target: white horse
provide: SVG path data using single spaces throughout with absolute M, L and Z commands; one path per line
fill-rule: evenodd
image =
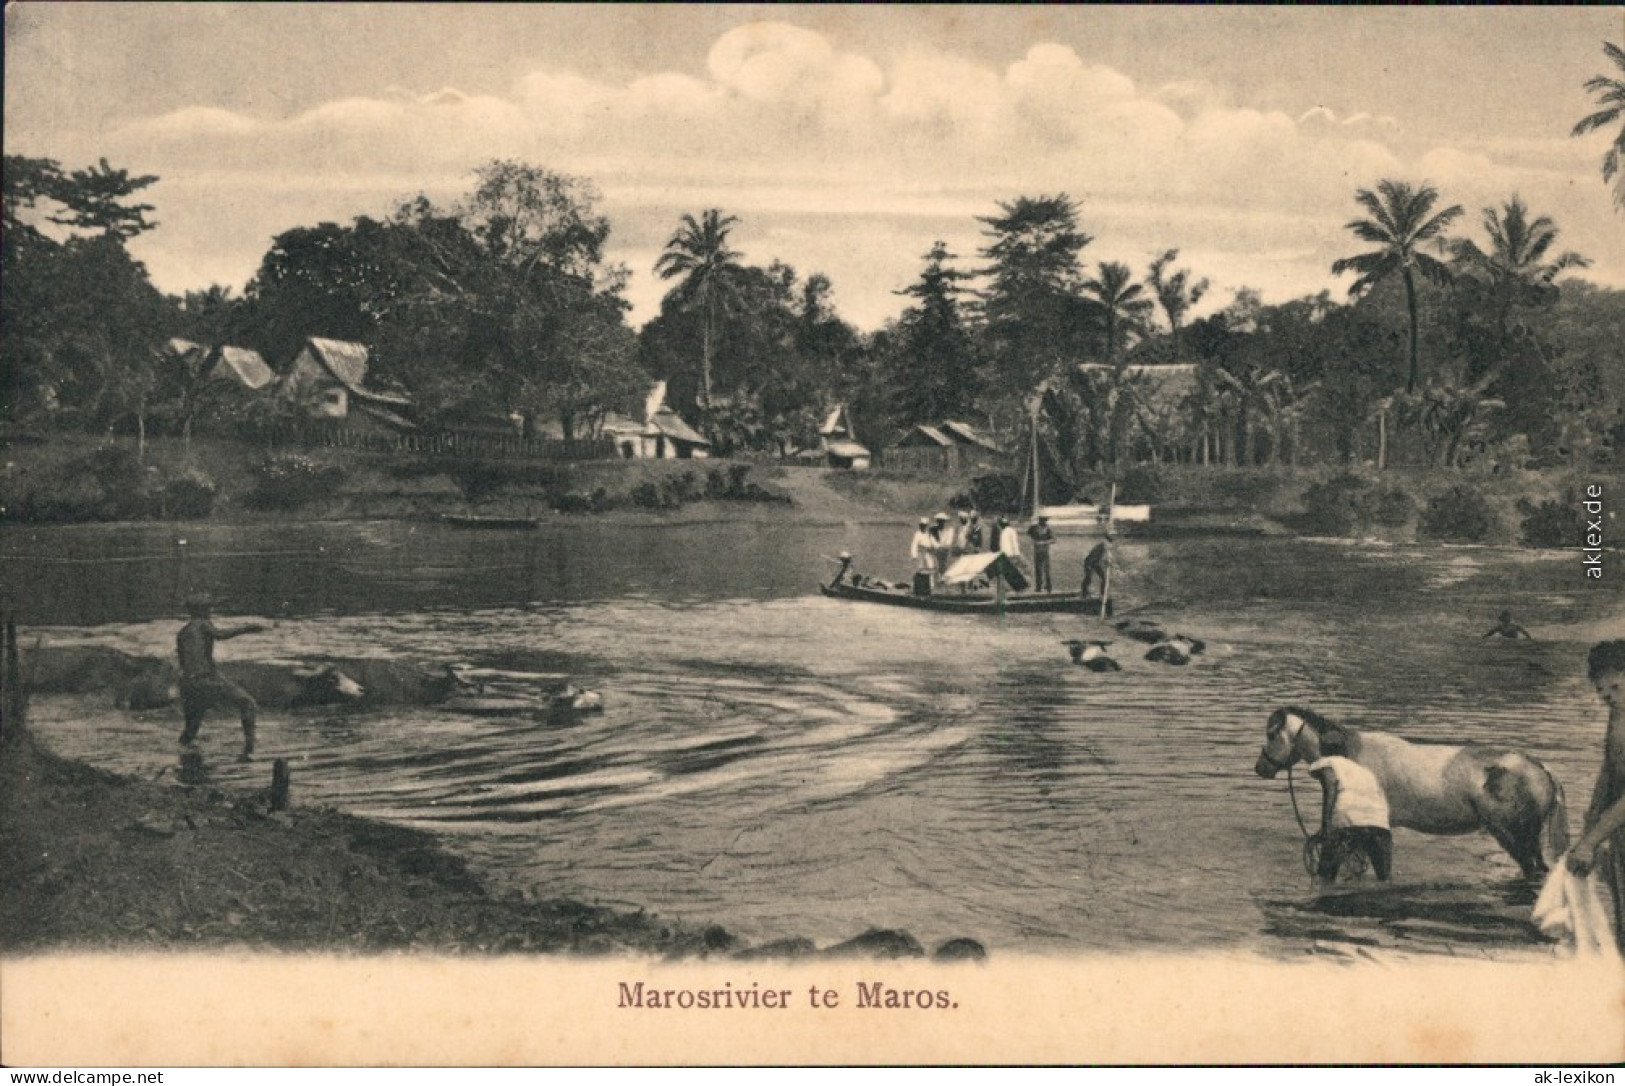
M 1567 811 L 1562 786 L 1540 762 L 1514 749 L 1473 743 L 1459 745 L 1411 742 L 1393 735 L 1336 724 L 1310 709 L 1287 707 L 1275 710 L 1268 719 L 1265 743 L 1254 770 L 1267 780 L 1299 761 L 1308 763 L 1329 755 L 1342 755 L 1372 771 L 1386 794 L 1392 824 L 1431 834 L 1463 834 L 1483 829 L 1491 834 L 1531 880 L 1543 878 L 1548 870 L 1547 860 L 1561 855 L 1568 847 Z

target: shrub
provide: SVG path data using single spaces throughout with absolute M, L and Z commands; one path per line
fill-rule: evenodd
M 66 475 L 59 481 L 53 481 L 31 490 L 26 501 L 25 515 L 27 519 L 42 521 L 79 522 L 115 519 L 114 508 L 104 487 L 90 474 L 81 472 Z
M 601 513 L 613 508 L 614 503 L 606 488 L 598 485 L 591 493 L 589 501 L 591 511 L 595 513 Z
M 956 495 L 950 502 L 956 508 L 974 508 L 984 513 L 1015 515 L 1020 513 L 1022 494 L 1021 480 L 1017 476 L 1009 474 L 992 474 L 974 478 L 969 491 Z
M 728 489 L 728 481 L 720 468 L 713 468 L 708 470 L 706 479 L 705 490 L 705 497 L 712 500 L 720 500 L 726 496 Z
M 573 491 L 566 491 L 553 495 L 550 500 L 551 507 L 561 513 L 579 514 L 593 511 L 592 500 L 586 495 Z
M 1365 520 L 1362 509 L 1370 484 L 1360 477 L 1345 473 L 1325 481 L 1312 484 L 1303 494 L 1306 526 L 1309 531 L 1333 535 L 1349 535 Z
M 1497 531 L 1498 525 L 1494 512 L 1481 492 L 1467 484 L 1459 484 L 1429 501 L 1418 525 L 1418 537 L 1448 542 L 1470 543 L 1485 541 Z
M 217 486 L 210 477 L 197 469 L 186 469 L 164 481 L 162 489 L 162 508 L 167 516 L 181 518 L 204 518 L 211 515 L 217 494 Z
M 1387 488 L 1365 493 L 1357 499 L 1358 512 L 1364 521 L 1391 528 L 1403 527 L 1412 519 L 1416 508 L 1415 500 L 1405 491 L 1397 488 Z
M 507 482 L 507 473 L 497 465 L 481 462 L 471 462 L 456 465 L 447 472 L 448 477 L 469 502 L 477 501 L 494 493 Z
M 1517 507 L 1522 516 L 1520 524 L 1520 539 L 1525 546 L 1544 548 L 1574 547 L 1583 539 L 1586 532 L 1587 520 L 1577 495 L 1570 490 L 1561 500 L 1549 500 L 1536 504 L 1521 498 Z
M 680 504 L 698 500 L 702 494 L 695 475 L 690 471 L 686 471 L 670 480 L 671 491 L 676 500 Z
M 661 509 L 662 498 L 660 488 L 652 482 L 645 481 L 637 484 L 631 491 L 631 499 L 634 505 L 646 509 Z
M 745 464 L 734 464 L 729 466 L 727 470 L 728 478 L 728 485 L 724 496 L 731 499 L 744 494 L 746 479 L 751 467 Z
M 344 470 L 336 465 L 323 465 L 302 454 L 277 454 L 266 458 L 254 469 L 252 486 L 244 500 L 253 508 L 269 510 L 294 510 L 327 498 L 346 476 Z
M 1117 487 L 1117 501 L 1127 504 L 1135 504 L 1157 502 L 1163 500 L 1165 485 L 1162 471 L 1157 465 L 1142 464 L 1132 466 L 1123 475 Z

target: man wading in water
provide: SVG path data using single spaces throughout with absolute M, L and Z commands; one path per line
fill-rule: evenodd
M 177 635 L 177 650 L 181 674 L 180 693 L 185 725 L 179 741 L 186 746 L 194 741 L 209 707 L 229 705 L 238 711 L 244 735 L 244 746 L 240 759 L 246 761 L 253 757 L 257 706 L 253 698 L 241 687 L 218 674 L 214 657 L 214 642 L 263 631 L 267 627 L 253 624 L 222 629 L 211 623 L 211 603 L 202 597 L 187 600 L 186 608 L 190 619 Z

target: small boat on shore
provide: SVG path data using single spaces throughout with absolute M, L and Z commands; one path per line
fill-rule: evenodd
M 888 589 L 844 584 L 820 585 L 820 593 L 829 598 L 951 613 L 972 614 L 1011 614 L 1066 613 L 1096 616 L 1100 614 L 1101 600 L 1097 597 L 1080 597 L 1069 594 L 1026 594 L 1008 595 L 1001 601 L 992 595 L 982 593 L 961 595 L 950 592 L 922 596 L 905 589 Z M 1106 612 L 1109 617 L 1114 610 L 1109 603 Z
M 1035 515 L 1048 516 L 1051 529 L 1059 535 L 1082 534 L 1099 534 L 1111 528 L 1127 524 L 1148 524 L 1151 519 L 1151 506 L 1147 504 L 1114 504 L 1103 506 L 1085 503 L 1062 505 L 1038 506 Z
M 519 530 L 537 529 L 540 520 L 533 518 L 472 515 L 468 514 L 446 514 L 441 517 L 442 522 L 454 527 L 477 529 L 496 529 Z

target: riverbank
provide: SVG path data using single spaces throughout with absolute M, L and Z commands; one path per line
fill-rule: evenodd
M 127 443 L 111 453 L 92 436 L 66 435 L 44 444 L 10 446 L 0 486 L 0 511 L 8 524 L 158 521 L 242 524 L 376 520 L 435 521 L 452 516 L 566 522 L 582 518 L 632 524 L 743 522 L 811 525 L 898 524 L 963 503 L 1019 493 L 1019 481 L 983 467 L 948 475 L 841 471 L 769 460 L 591 461 L 558 464 L 509 461 L 463 463 L 345 449 L 321 449 L 273 455 L 251 443 L 199 438 L 189 447 L 174 439 L 154 439 L 139 462 Z M 1579 547 L 1586 535 L 1585 487 L 1601 488 L 1607 527 L 1612 527 L 1614 496 L 1625 491 L 1625 474 L 1522 470 L 1345 469 L 1341 467 L 1142 465 L 1128 469 L 1117 492 L 1120 501 L 1153 505 L 1153 520 L 1133 533 L 1153 538 L 1195 535 L 1298 536 Z M 1110 485 L 1103 477 L 1085 489 L 1098 498 Z M 985 512 L 1002 511 L 981 500 Z
M 377 953 L 629 955 L 667 959 L 919 958 L 927 951 L 906 932 L 872 931 L 819 951 L 810 940 L 790 938 L 752 947 L 717 925 L 684 925 L 638 910 L 613 909 L 519 890 L 501 894 L 426 833 L 321 808 L 269 809 L 269 789 L 248 794 L 123 777 L 54 755 L 25 732 L 0 747 L 0 923 L 7 956 L 50 951 L 236 950 Z M 980 944 L 959 939 L 936 949 L 936 960 L 981 958 Z

